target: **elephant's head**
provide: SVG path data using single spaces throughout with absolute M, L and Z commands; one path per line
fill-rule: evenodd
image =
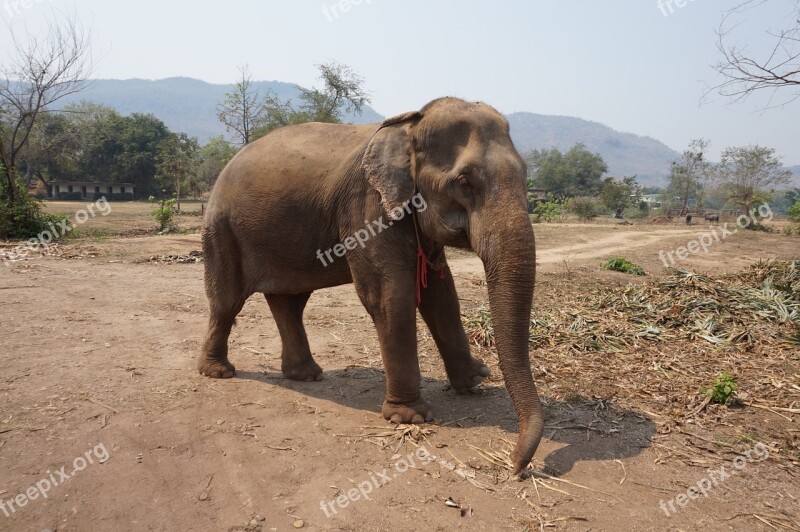
M 427 209 L 417 215 L 422 233 L 438 244 L 473 249 L 484 263 L 500 367 L 520 422 L 520 435 L 512 457 L 516 473 L 528 465 L 540 441 L 544 426 L 542 409 L 532 375 L 528 351 L 529 325 L 535 276 L 535 241 L 527 212 L 525 164 L 510 139 L 508 123 L 498 111 L 483 103 L 469 103 L 453 97 L 432 101 L 420 111 L 388 119 L 372 139 L 364 157 L 363 164 L 367 177 L 380 194 L 387 214 L 410 199 L 417 191 L 426 199 Z

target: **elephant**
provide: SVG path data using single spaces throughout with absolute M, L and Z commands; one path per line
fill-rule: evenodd
M 501 372 L 519 421 L 519 436 L 511 457 L 516 475 L 528 466 L 541 440 L 544 427 L 542 406 L 534 382 L 529 355 L 529 327 L 535 279 L 535 239 L 527 211 L 526 164 L 513 145 L 507 120 L 490 105 L 448 97 L 431 101 L 420 110 L 405 113 L 372 125 L 311 123 L 282 127 L 245 146 L 222 171 L 208 200 L 202 228 L 206 291 L 210 308 L 209 326 L 197 367 L 201 374 L 213 378 L 231 378 L 236 370 L 228 359 L 228 336 L 245 300 L 257 291 L 264 294 L 282 339 L 281 368 L 285 378 L 303 381 L 321 380 L 323 371 L 312 356 L 303 322 L 304 308 L 314 290 L 351 283 L 376 328 L 386 380 L 382 415 L 392 423 L 421 423 L 434 420 L 431 409 L 421 396 L 416 327 L 417 308 L 436 343 L 451 387 L 459 393 L 469 392 L 491 374 L 487 365 L 472 356 L 460 315 L 460 306 L 444 246 L 473 250 L 483 262 Z

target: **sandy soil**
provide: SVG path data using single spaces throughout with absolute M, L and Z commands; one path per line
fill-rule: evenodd
M 239 371 L 236 378 L 221 381 L 202 378 L 194 369 L 205 328 L 206 304 L 202 286 L 202 264 L 168 264 L 147 261 L 153 255 L 186 253 L 200 248 L 198 234 L 73 240 L 63 257 L 37 257 L 0 267 L 0 321 L 2 328 L 0 395 L 0 496 L 9 514 L 0 509 L 0 530 L 377 530 L 522 530 L 549 527 L 561 530 L 775 530 L 780 515 L 787 530 L 800 522 L 798 467 L 771 459 L 750 463 L 706 494 L 667 514 L 661 507 L 709 475 L 708 470 L 730 462 L 697 463 L 659 450 L 676 442 L 680 434 L 660 434 L 660 422 L 644 410 L 622 408 L 603 398 L 574 402 L 549 393 L 551 376 L 538 379 L 547 414 L 547 433 L 533 464 L 556 478 L 537 482 L 511 480 L 477 451 L 506 448 L 515 437 L 516 418 L 501 379 L 493 378 L 475 394 L 461 396 L 449 389 L 439 357 L 424 325 L 418 328 L 424 395 L 435 408 L 436 423 L 399 432 L 382 419 L 383 376 L 374 328 L 350 285 L 322 291 L 313 295 L 304 317 L 315 357 L 326 373 L 321 383 L 296 383 L 280 376 L 280 339 L 263 298 L 254 296 L 247 303 L 232 335 L 230 356 Z M 558 305 L 563 293 L 597 283 L 628 283 L 630 277 L 598 269 L 601 259 L 622 254 L 658 276 L 663 272 L 658 250 L 671 250 L 709 230 L 708 226 L 564 225 L 536 225 L 540 267 L 537 306 Z M 800 241 L 775 234 L 738 233 L 679 265 L 710 271 L 735 270 L 763 257 L 800 258 Z M 487 302 L 481 264 L 473 255 L 455 251 L 449 257 L 465 311 Z M 775 418 L 771 412 L 745 411 L 741 433 Z M 797 430 L 797 414 L 784 414 L 793 430 Z M 566 275 L 581 277 L 581 282 L 565 282 Z

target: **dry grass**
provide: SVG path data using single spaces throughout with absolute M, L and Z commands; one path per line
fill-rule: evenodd
M 677 431 L 686 424 L 702 420 L 716 446 L 729 437 L 744 449 L 755 440 L 774 442 L 774 458 L 789 467 L 800 465 L 800 440 L 794 420 L 800 413 L 800 262 L 768 260 L 757 263 L 736 274 L 710 276 L 675 269 L 665 280 L 651 280 L 624 288 L 600 287 L 586 293 L 567 293 L 556 305 L 535 310 L 530 329 L 530 341 L 534 370 L 542 392 L 551 397 L 569 401 L 577 397 L 595 397 L 652 416 L 662 434 Z M 487 308 L 480 306 L 463 319 L 470 339 L 482 349 L 491 349 L 495 338 Z M 713 405 L 704 391 L 719 374 L 730 371 L 738 385 L 739 405 Z M 768 422 L 751 422 L 753 426 L 727 424 L 725 419 L 742 414 L 742 406 L 768 417 Z M 685 453 L 690 457 L 708 450 L 694 450 Z

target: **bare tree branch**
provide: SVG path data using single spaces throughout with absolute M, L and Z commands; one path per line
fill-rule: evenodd
M 66 18 L 57 22 L 54 18 L 49 22 L 45 38 L 30 34 L 20 37 L 9 27 L 13 43 L 12 60 L 8 66 L 0 66 L 0 158 L 9 190 L 10 202 L 14 202 L 17 194 L 15 178 L 17 157 L 25 146 L 39 115 L 47 111 L 49 106 L 66 96 L 82 91 L 93 68 L 91 52 L 91 33 L 83 28 L 75 19 Z
M 252 132 L 263 123 L 267 115 L 266 102 L 252 86 L 252 79 L 248 66 L 240 66 L 240 79 L 235 85 L 234 91 L 226 94 L 226 99 L 217 106 L 218 118 L 225 126 L 228 132 L 234 132 L 237 139 L 237 144 L 244 146 L 252 140 Z
M 736 102 L 743 102 L 756 92 L 771 91 L 770 102 L 777 96 L 778 91 L 788 94 L 788 98 L 778 105 L 784 105 L 800 98 L 800 0 L 789 2 L 792 6 L 784 24 L 784 28 L 778 31 L 765 30 L 770 42 L 767 53 L 759 54 L 751 51 L 746 44 L 739 44 L 734 40 L 735 30 L 742 25 L 741 21 L 737 23 L 735 19 L 765 4 L 767 0 L 746 0 L 723 14 L 722 20 L 717 30 L 717 47 L 723 59 L 712 67 L 722 77 L 722 81 L 708 90 L 703 97 L 715 92 Z

